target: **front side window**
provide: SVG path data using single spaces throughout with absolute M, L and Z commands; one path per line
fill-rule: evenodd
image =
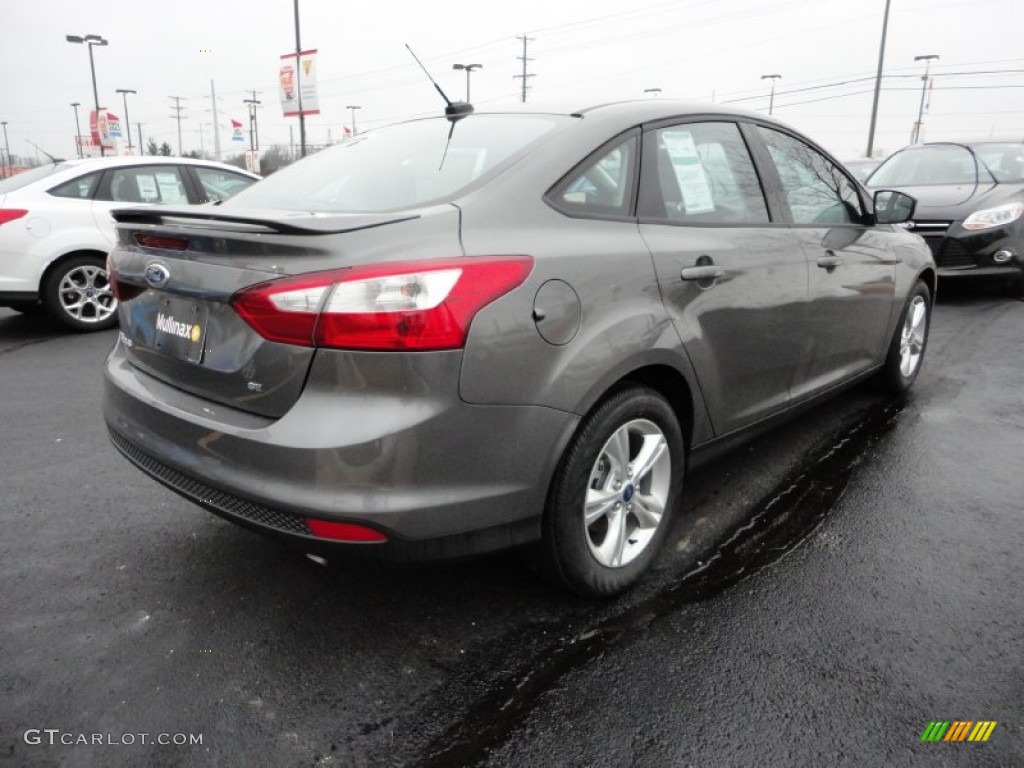
M 767 147 L 781 181 L 794 223 L 828 225 L 848 223 L 860 223 L 863 219 L 859 197 L 854 184 L 838 166 L 812 147 L 786 134 L 759 126 L 758 130 Z
M 102 198 L 116 202 L 159 204 L 188 204 L 189 202 L 180 170 L 175 166 L 167 165 L 115 168 L 110 172 L 109 195 Z
M 255 179 L 222 169 L 197 166 L 192 166 L 203 190 L 204 202 L 213 202 L 225 200 L 255 183 Z
M 733 123 L 708 122 L 683 124 L 660 129 L 645 137 L 645 178 L 642 183 L 640 210 L 644 218 L 680 224 L 766 224 L 770 219 L 759 179 L 738 126 Z
M 580 214 L 586 216 L 630 216 L 633 200 L 633 185 L 637 146 L 636 136 L 631 136 L 606 151 L 601 151 L 571 174 L 553 190 L 549 198 L 556 207 L 569 215 Z

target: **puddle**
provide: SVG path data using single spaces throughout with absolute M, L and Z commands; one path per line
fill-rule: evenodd
M 421 757 L 411 763 L 419 768 L 446 768 L 450 766 L 476 766 L 485 763 L 491 750 L 500 745 L 529 717 L 539 696 L 557 686 L 562 678 L 601 657 L 606 652 L 627 645 L 652 624 L 689 604 L 708 600 L 756 573 L 798 547 L 834 508 L 862 460 L 894 427 L 904 406 L 902 399 L 892 398 L 870 407 L 858 421 L 809 454 L 755 508 L 743 524 L 734 530 L 678 582 L 617 614 L 532 649 L 522 661 L 489 681 L 474 680 L 473 690 L 486 690 L 470 704 L 463 716 L 420 751 Z

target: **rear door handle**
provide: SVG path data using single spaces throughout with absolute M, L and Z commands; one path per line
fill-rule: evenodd
M 817 265 L 830 271 L 838 266 L 842 265 L 842 259 L 830 251 L 826 251 L 826 253 L 818 258 Z
M 682 280 L 693 281 L 720 279 L 725 274 L 725 270 L 721 267 L 714 265 L 708 265 L 704 266 L 695 266 L 682 269 L 680 276 Z

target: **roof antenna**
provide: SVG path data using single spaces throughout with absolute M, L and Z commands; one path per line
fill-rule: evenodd
M 449 99 L 435 80 L 410 47 L 406 42 L 405 46 L 446 103 L 445 114 L 446 118 L 454 122 L 474 112 L 473 106 L 467 102 L 453 102 Z
M 55 157 L 42 148 L 38 145 L 30 140 L 26 139 L 27 143 L 31 144 L 34 148 L 49 158 L 51 162 L 56 163 L 64 162 L 64 158 L 59 158 Z

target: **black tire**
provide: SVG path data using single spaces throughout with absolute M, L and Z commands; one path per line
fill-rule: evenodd
M 878 377 L 878 382 L 882 390 L 893 393 L 903 393 L 910 389 L 917 377 L 923 362 L 929 332 L 932 306 L 931 291 L 923 281 L 918 281 L 909 294 L 890 343 L 885 363 Z M 923 328 L 918 334 L 918 327 L 913 319 L 907 322 L 912 312 L 917 312 L 919 307 L 923 309 Z M 908 359 L 904 359 L 904 333 L 913 333 L 907 350 Z M 917 350 L 916 362 L 914 362 L 914 350 Z
M 104 330 L 117 324 L 116 301 L 111 292 L 107 277 L 104 259 L 100 256 L 80 255 L 63 260 L 53 269 L 45 281 L 41 296 L 47 312 L 68 329 L 78 332 L 88 332 Z M 79 301 L 81 306 L 74 308 Z
M 646 571 L 672 526 L 672 520 L 685 469 L 685 446 L 679 421 L 668 402 L 654 389 L 635 385 L 613 392 L 586 417 L 563 456 L 555 476 L 544 515 L 541 548 L 543 573 L 553 580 L 585 597 L 606 599 L 631 587 Z M 616 471 L 614 456 L 622 452 L 610 449 L 613 436 L 623 434 L 629 445 L 627 466 L 631 472 L 641 444 L 654 456 L 660 445 L 658 432 L 669 455 L 652 463 L 649 471 L 632 482 L 632 475 Z M 588 527 L 585 523 L 585 503 L 588 492 L 602 495 L 602 505 L 616 503 L 615 510 L 600 516 Z M 621 563 L 603 563 L 598 539 L 610 545 L 610 551 L 618 551 Z M 663 499 L 663 510 L 656 524 L 646 511 Z M 620 495 L 617 479 L 624 482 Z M 614 532 L 621 531 L 622 535 L 613 539 Z M 637 476 L 643 467 L 636 467 Z

